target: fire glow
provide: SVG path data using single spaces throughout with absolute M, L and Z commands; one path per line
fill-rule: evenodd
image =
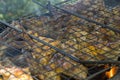
M 114 66 L 110 69 L 110 70 L 105 73 L 105 74 L 108 79 L 112 78 L 115 74 L 116 76 L 117 70 L 118 72 L 118 67 Z

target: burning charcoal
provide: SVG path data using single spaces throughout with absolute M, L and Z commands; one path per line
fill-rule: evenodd
M 118 70 L 119 72 L 119 67 L 115 66 L 112 66 L 110 70 L 106 72 L 105 73 L 106 77 L 109 79 L 113 78 L 116 74 L 117 76 Z
M 118 71 L 116 75 L 110 79 L 107 80 L 120 80 L 120 71 Z

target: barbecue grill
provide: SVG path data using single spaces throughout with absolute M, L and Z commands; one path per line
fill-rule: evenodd
M 49 0 L 47 5 L 42 4 L 36 0 L 32 0 L 33 2 L 47 10 L 48 12 L 39 16 L 34 14 L 23 16 L 14 20 L 6 22 L 0 20 L 0 74 L 0 78 L 3 80 L 60 80 L 120 80 L 120 71 L 119 73 L 120 67 L 120 30 L 119 26 L 120 16 L 120 9 L 119 5 L 116 0 L 111 0 L 109 3 L 109 0 L 71 0 L 65 0 L 62 2 L 53 5 Z M 113 1 L 113 5 L 112 6 L 111 1 Z

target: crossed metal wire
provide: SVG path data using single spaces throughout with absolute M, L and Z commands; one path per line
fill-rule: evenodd
M 54 49 L 58 52 L 66 57 L 67 57 L 76 62 L 82 64 L 105 64 L 116 65 L 120 65 L 120 61 L 85 61 L 81 60 L 76 57 L 75 57 L 68 53 L 54 46 L 53 46 L 46 42 L 42 40 L 41 40 L 38 38 L 34 36 L 27 33 L 28 32 L 23 32 L 23 31 L 19 29 L 14 27 L 15 26 L 12 26 L 7 23 L 3 21 L 0 21 L 0 27 L 2 25 L 3 26 L 11 28 L 21 33 L 24 33 L 28 35 L 35 40 L 36 40 L 41 43 L 43 43 L 43 44 L 48 46 L 52 48 L 53 49 Z M 44 8 L 48 9 L 50 13 L 48 13 L 52 15 L 50 6 L 51 6 L 59 10 L 60 10 L 65 13 L 78 17 L 87 21 L 95 24 L 100 26 L 104 28 L 106 28 L 115 32 L 120 33 L 120 30 L 114 28 L 110 26 L 102 24 L 93 20 L 87 18 L 79 14 L 72 12 L 68 11 L 57 6 L 58 5 L 64 3 L 68 1 L 69 1 L 71 0 L 67 0 L 58 4 L 54 5 L 51 5 L 51 3 L 49 1 L 47 6 L 49 7 L 44 6 L 35 0 L 32 1 L 43 7 Z M 90 76 L 86 79 L 84 80 L 89 80 L 95 77 L 95 76 L 100 74 L 112 68 L 110 67 L 105 69 L 104 69 Z

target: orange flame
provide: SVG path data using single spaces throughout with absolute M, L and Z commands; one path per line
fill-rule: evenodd
M 110 69 L 110 70 L 105 73 L 106 77 L 110 79 L 111 78 L 117 73 L 118 67 L 114 66 Z

